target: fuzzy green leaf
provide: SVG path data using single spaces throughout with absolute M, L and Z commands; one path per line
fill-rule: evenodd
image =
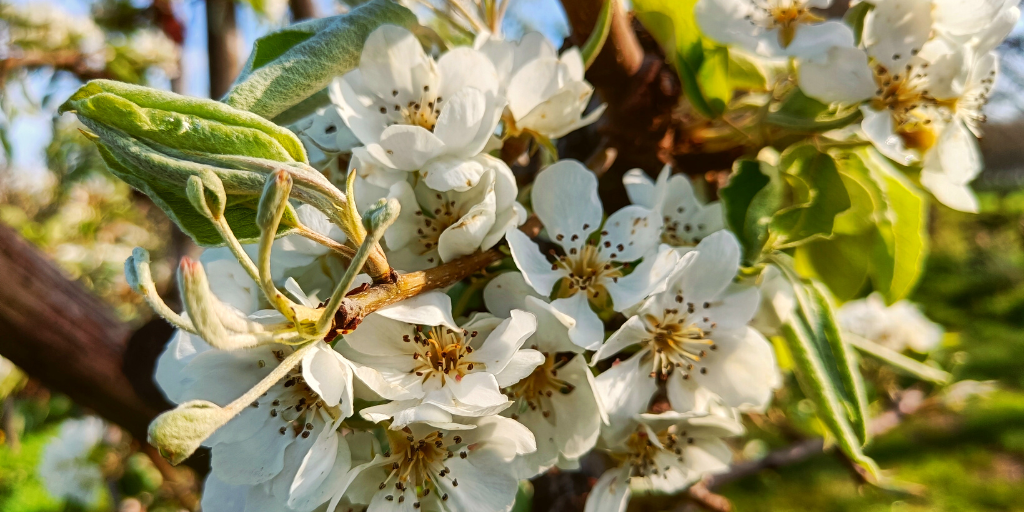
M 266 47 L 254 53 L 243 74 L 224 98 L 227 104 L 269 118 L 273 118 L 325 88 L 335 77 L 343 75 L 358 65 L 364 42 L 372 31 L 385 23 L 409 27 L 416 23 L 416 17 L 412 12 L 392 0 L 372 0 L 346 14 L 298 25 L 264 37 L 258 45 Z
M 738 235 L 744 248 L 745 259 L 750 263 L 757 263 L 769 234 L 768 229 L 771 218 L 781 206 L 783 185 L 775 168 L 768 163 L 751 160 L 739 160 L 734 165 L 734 171 L 727 186 L 722 188 L 719 193 L 724 207 L 729 229 Z
M 810 133 L 827 131 L 845 126 L 857 121 L 862 117 L 860 111 L 856 106 L 842 107 L 831 107 L 807 96 L 798 89 L 794 89 L 779 105 L 769 112 L 765 118 L 766 123 L 782 127 L 793 131 Z

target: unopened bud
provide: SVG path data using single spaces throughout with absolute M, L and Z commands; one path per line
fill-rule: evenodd
M 203 177 L 195 175 L 189 177 L 186 184 L 186 195 L 194 208 L 208 218 L 212 220 L 221 218 L 226 208 L 227 196 L 220 179 L 212 173 L 204 173 Z
M 261 230 L 275 230 L 285 212 L 291 208 L 289 198 L 293 184 L 291 176 L 282 169 L 271 174 L 268 178 L 258 205 L 256 221 Z
M 371 236 L 379 240 L 387 228 L 397 219 L 401 209 L 400 203 L 394 198 L 389 198 L 380 200 L 363 214 L 363 225 Z
M 148 251 L 140 247 L 136 247 L 133 251 L 131 256 L 126 259 L 124 268 L 126 279 L 130 287 L 135 291 L 141 294 L 145 294 L 147 288 L 151 290 L 154 283 L 151 275 L 150 266 L 150 259 Z
M 211 402 L 196 400 L 183 403 L 173 410 L 165 412 L 152 421 L 148 430 L 148 442 L 157 448 L 162 456 L 175 465 L 182 462 L 198 449 L 203 442 L 235 415 L 231 412 Z

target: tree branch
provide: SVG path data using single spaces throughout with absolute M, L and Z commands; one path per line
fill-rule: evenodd
M 19 69 L 31 69 L 43 67 L 51 67 L 55 69 L 71 72 L 83 81 L 94 79 L 112 78 L 110 74 L 104 69 L 95 69 L 88 64 L 88 56 L 77 51 L 67 50 L 60 50 L 51 52 L 35 51 L 26 52 L 21 55 L 0 60 L 0 85 L 8 72 Z
M 10 227 L 0 224 L 0 275 L 4 279 L 0 290 L 0 353 L 47 386 L 66 394 L 74 401 L 127 430 L 138 439 L 146 439 L 148 422 L 159 413 L 161 408 L 142 399 L 122 370 L 127 343 L 131 332 L 128 326 L 115 318 L 110 309 L 81 285 L 68 279 L 40 251 L 24 240 Z

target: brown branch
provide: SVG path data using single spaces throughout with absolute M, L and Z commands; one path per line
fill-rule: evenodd
M 208 62 L 210 90 L 210 98 L 219 99 L 227 93 L 240 70 L 239 50 L 240 42 L 236 21 L 235 4 L 233 0 L 206 0 Z
M 343 299 L 340 307 L 335 316 L 335 325 L 338 330 L 354 330 L 365 316 L 381 308 L 428 291 L 446 287 L 468 277 L 492 264 L 501 260 L 505 256 L 495 248 L 487 251 L 478 252 L 452 261 L 428 270 L 397 275 L 397 279 L 391 283 L 379 283 L 359 291 Z
M 111 78 L 110 74 L 104 69 L 95 69 L 88 64 L 88 56 L 77 51 L 69 50 L 59 50 L 54 52 L 32 51 L 25 52 L 21 55 L 0 60 L 0 84 L 9 72 L 19 69 L 33 69 L 45 67 L 51 67 L 55 69 L 71 72 L 83 81 L 94 79 Z
M 707 483 L 710 479 L 707 478 L 691 486 L 687 492 L 688 497 L 705 509 L 714 512 L 732 512 L 732 507 L 731 502 L 725 497 L 714 493 L 708 488 Z
M 77 403 L 94 411 L 101 416 L 123 427 L 138 439 L 146 439 L 147 424 L 161 411 L 160 407 L 146 401 L 140 397 L 122 369 L 126 347 L 131 332 L 128 326 L 116 319 L 110 309 L 80 284 L 69 280 L 40 251 L 24 240 L 10 227 L 0 224 L 0 275 L 4 281 L 0 289 L 0 353 L 47 386 L 66 394 Z
M 318 17 L 316 8 L 312 0 L 289 0 L 289 5 L 292 15 L 293 21 L 295 22 Z

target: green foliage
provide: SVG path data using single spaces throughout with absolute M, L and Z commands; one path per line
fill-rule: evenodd
M 581 49 L 581 56 L 586 69 L 591 66 L 603 47 L 605 43 L 611 28 L 613 7 L 616 5 L 614 0 L 605 0 L 594 29 Z
M 727 186 L 722 188 L 719 193 L 724 206 L 726 219 L 730 230 L 738 236 L 744 248 L 745 258 L 749 263 L 758 262 L 769 236 L 768 228 L 772 217 L 781 206 L 783 184 L 775 167 L 763 161 L 749 160 L 739 160 L 734 165 L 734 171 Z
M 843 127 L 859 120 L 861 114 L 856 105 L 845 107 L 827 105 L 807 96 L 795 87 L 777 106 L 773 106 L 765 118 L 766 123 L 788 129 L 793 131 L 810 133 L 821 132 Z
M 852 204 L 849 210 L 836 217 L 834 237 L 827 240 L 817 240 L 802 247 L 796 254 L 801 269 L 819 277 L 842 301 L 857 297 L 869 279 L 874 290 L 881 292 L 890 304 L 908 296 L 920 276 L 927 251 L 926 204 L 923 195 L 872 149 L 860 148 L 855 150 L 834 153 L 842 179 Z
M 862 2 L 851 7 L 846 13 L 843 18 L 845 23 L 850 26 L 853 32 L 856 44 L 860 44 L 862 38 L 864 25 L 867 14 L 874 8 L 874 4 L 867 2 Z
M 342 75 L 357 66 L 364 42 L 372 31 L 383 24 L 410 26 L 416 22 L 415 14 L 392 0 L 372 0 L 346 14 L 296 25 L 260 38 L 244 70 L 224 99 L 227 104 L 239 109 L 246 110 L 267 118 L 273 118 L 323 89 L 337 76 Z
M 727 48 L 703 39 L 694 16 L 694 6 L 697 0 L 634 0 L 633 7 L 637 18 L 659 43 L 679 74 L 686 97 L 695 109 L 708 118 L 720 118 L 732 96 L 732 83 L 729 79 L 729 52 Z
M 774 239 L 773 248 L 782 249 L 796 246 L 813 239 L 831 236 L 836 216 L 851 207 L 850 198 L 839 174 L 835 160 L 808 143 L 790 147 L 781 155 L 779 167 L 792 190 L 792 205 L 782 209 L 772 218 L 770 226 Z
M 804 280 L 794 271 L 788 258 L 779 256 L 772 259 L 793 287 L 797 308 L 790 318 L 783 317 L 782 333 L 793 361 L 800 386 L 804 393 L 815 405 L 818 417 L 827 428 L 841 450 L 854 462 L 863 468 L 877 481 L 881 480 L 878 465 L 862 451 L 862 447 L 867 441 L 867 403 L 866 392 L 853 350 L 843 338 L 836 324 L 831 304 L 816 284 Z
M 93 81 L 81 88 L 60 109 L 75 111 L 82 122 L 89 128 L 104 160 L 115 175 L 147 195 L 176 223 L 199 244 L 208 246 L 224 244 L 221 234 L 207 216 L 196 210 L 187 197 L 185 186 L 190 176 L 198 176 L 207 190 L 225 201 L 224 217 L 238 239 L 244 242 L 259 240 L 260 232 L 254 221 L 257 205 L 268 171 L 253 170 L 252 162 L 262 162 L 270 168 L 306 159 L 301 144 L 292 133 L 248 112 L 238 110 L 214 101 L 189 98 L 170 93 L 108 81 Z M 288 214 L 278 234 L 285 234 L 297 224 L 294 217 Z

